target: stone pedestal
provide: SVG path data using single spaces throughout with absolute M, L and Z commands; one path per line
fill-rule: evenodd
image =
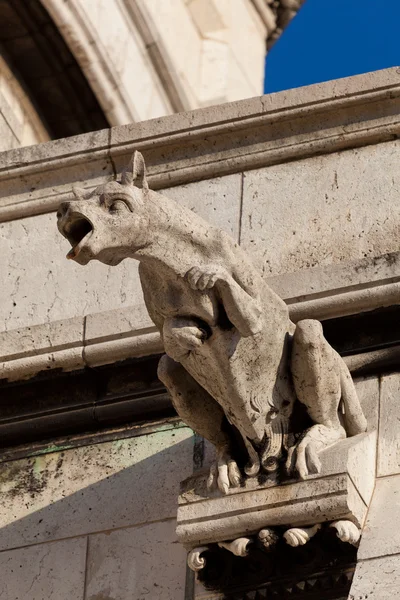
M 207 472 L 202 472 L 182 482 L 177 520 L 177 535 L 179 540 L 189 550 L 197 547 L 253 535 L 267 527 L 299 527 L 340 520 L 350 520 L 362 529 L 375 483 L 376 432 L 367 432 L 344 440 L 327 449 L 320 455 L 322 467 L 320 475 L 311 476 L 306 480 L 288 480 L 278 484 L 267 480 L 262 484 L 255 478 L 246 480 L 242 487 L 230 489 L 227 495 L 207 491 Z

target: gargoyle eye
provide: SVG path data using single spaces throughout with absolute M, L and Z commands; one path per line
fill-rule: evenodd
M 127 203 L 122 199 L 117 199 L 113 200 L 109 207 L 109 212 L 114 213 L 125 211 L 130 211 L 130 209 Z

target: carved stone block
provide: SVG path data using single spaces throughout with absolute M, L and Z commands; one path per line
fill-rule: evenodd
M 263 484 L 255 478 L 247 478 L 241 488 L 233 488 L 225 495 L 207 490 L 207 473 L 202 472 L 187 479 L 182 483 L 178 509 L 177 532 L 178 539 L 190 550 L 200 546 L 256 535 L 265 528 L 301 527 L 346 519 L 362 529 L 374 487 L 375 471 L 376 432 L 370 432 L 348 438 L 324 450 L 321 454 L 321 472 L 317 475 L 312 475 L 306 480 L 289 479 L 278 484 L 267 479 Z

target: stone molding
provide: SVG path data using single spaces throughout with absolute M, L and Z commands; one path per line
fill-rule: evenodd
M 24 146 L 92 131 L 109 126 L 109 122 L 106 118 L 91 87 L 59 30 L 40 0 L 33 0 L 29 2 L 22 0 L 4 0 L 0 6 L 0 19 L 2 26 L 0 37 L 3 58 L 0 62 L 0 70 L 5 78 L 6 86 L 3 90 L 20 124 L 20 131 L 13 129 L 19 142 L 14 145 L 8 144 L 3 134 L 1 148 L 9 149 L 18 146 Z M 43 64 L 44 57 L 49 57 L 46 68 Z M 59 8 L 67 4 L 62 2 Z
M 264 96 L 119 127 L 47 143 L 33 148 L 15 149 L 2 154 L 2 167 L 0 171 L 0 222 L 54 211 L 61 201 L 71 199 L 71 186 L 85 184 L 89 190 L 113 178 L 128 161 L 135 148 L 145 153 L 149 174 L 149 183 L 152 189 L 161 189 L 184 183 L 191 182 L 351 148 L 393 140 L 399 135 L 398 98 L 400 94 L 400 73 L 397 67 L 367 74 Z
M 2 378 L 13 381 L 29 378 L 45 370 L 59 369 L 69 371 L 82 368 L 100 366 L 127 359 L 162 353 L 163 348 L 159 334 L 149 319 L 141 317 L 136 323 L 131 318 L 139 314 L 138 306 L 108 311 L 91 315 L 62 320 L 0 333 L 0 363 Z M 400 283 L 343 294 L 334 294 L 329 298 L 317 299 L 314 304 L 310 301 L 296 303 L 289 306 L 291 318 L 295 321 L 305 318 L 322 318 L 330 299 L 332 303 L 329 317 L 353 314 L 381 306 L 390 306 L 397 301 L 400 295 Z M 400 355 L 400 345 L 393 343 L 391 347 L 358 352 L 345 356 L 344 359 L 351 372 L 356 373 L 372 370 L 396 363 Z M 347 298 L 347 304 L 343 301 L 343 297 Z M 350 309 L 346 313 L 346 306 Z M 369 301 L 363 304 L 364 299 Z

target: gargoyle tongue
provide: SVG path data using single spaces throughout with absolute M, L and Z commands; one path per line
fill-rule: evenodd
M 72 247 L 68 253 L 67 252 L 66 258 L 70 260 L 76 258 L 79 254 L 82 248 L 85 244 L 90 238 L 93 233 L 93 230 L 90 231 L 85 235 L 79 243 Z

